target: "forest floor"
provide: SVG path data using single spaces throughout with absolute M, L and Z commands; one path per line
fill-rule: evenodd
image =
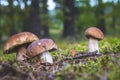
M 38 58 L 38 57 L 22 62 L 19 62 L 15 61 L 15 53 L 6 55 L 2 54 L 2 50 L 1 49 L 0 60 L 0 80 L 120 80 L 120 38 L 107 38 L 99 42 L 99 46 L 101 55 L 97 55 L 96 52 L 90 53 L 88 55 L 87 50 L 87 41 L 83 41 L 67 40 L 55 41 L 59 48 L 59 50 L 52 52 L 51 53 L 53 57 L 54 63 L 50 65 L 44 64 L 40 64 Z M 75 54 L 74 56 L 72 55 Z

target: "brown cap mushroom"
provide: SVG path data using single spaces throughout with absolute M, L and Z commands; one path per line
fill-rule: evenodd
M 21 32 L 19 33 L 18 33 L 10 37 L 9 37 L 4 46 L 3 53 L 7 54 L 5 53 L 16 52 L 17 50 L 17 60 L 24 60 L 24 57 L 22 57 L 26 55 L 26 45 L 34 41 L 39 39 L 37 36 L 32 33 L 28 32 Z
M 99 54 L 98 41 L 103 39 L 104 38 L 104 34 L 103 33 L 99 28 L 95 27 L 91 27 L 89 28 L 85 31 L 85 36 L 89 39 L 88 46 L 88 52 L 92 52 L 97 50 Z
M 32 57 L 36 56 L 40 54 L 40 58 L 44 59 L 44 61 L 49 63 L 53 63 L 53 61 L 52 57 L 49 52 L 49 51 L 54 50 L 58 49 L 57 48 L 57 46 L 52 39 L 42 39 L 35 41 L 28 46 L 27 51 L 27 56 Z

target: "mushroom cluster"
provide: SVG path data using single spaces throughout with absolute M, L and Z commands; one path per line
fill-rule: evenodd
M 22 32 L 18 33 L 10 37 L 9 37 L 4 46 L 3 53 L 5 54 L 13 52 L 14 52 L 18 53 L 16 55 L 16 60 L 19 61 L 23 61 L 29 58 L 36 57 L 34 56 L 40 55 L 40 60 L 44 63 L 48 62 L 48 63 L 52 64 L 53 62 L 52 56 L 50 55 L 49 51 L 52 51 L 57 49 L 57 46 L 52 39 L 39 39 L 35 34 L 28 32 Z
M 85 32 L 85 36 L 89 39 L 88 44 L 88 52 L 91 52 L 98 51 L 97 54 L 100 54 L 99 50 L 98 41 L 102 40 L 104 38 L 104 34 L 103 33 L 99 28 L 95 27 L 92 27 L 88 28 Z

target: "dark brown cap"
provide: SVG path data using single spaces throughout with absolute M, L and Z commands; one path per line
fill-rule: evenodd
M 92 27 L 88 28 L 85 32 L 85 36 L 88 38 L 92 37 L 93 38 L 100 40 L 102 40 L 104 38 L 104 34 L 103 33 L 99 28 L 95 27 Z
M 15 48 L 20 45 L 21 45 L 32 42 L 39 39 L 35 34 L 28 32 L 22 32 L 18 33 L 10 37 L 9 38 L 6 42 L 4 46 L 3 53 L 9 53 L 9 51 Z
M 46 51 L 56 50 L 57 48 L 57 46 L 52 39 L 41 39 L 36 41 L 35 41 L 28 46 L 27 51 L 27 56 L 32 57 L 33 57 L 42 53 Z

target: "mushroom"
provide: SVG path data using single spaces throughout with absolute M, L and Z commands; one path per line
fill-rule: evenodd
M 29 56 L 31 58 L 37 56 L 38 54 L 41 62 L 42 63 L 48 63 L 52 64 L 53 62 L 53 60 L 51 54 L 48 52 L 55 50 L 57 50 L 57 46 L 52 39 L 41 39 L 36 41 L 35 41 L 30 44 L 27 49 L 27 56 Z
M 22 61 L 26 59 L 27 58 L 26 53 L 26 47 L 32 42 L 39 39 L 37 36 L 32 33 L 28 32 L 22 32 L 18 33 L 10 37 L 9 37 L 4 46 L 3 53 L 5 54 L 13 52 L 17 52 L 16 56 L 16 60 L 18 61 Z
M 95 27 L 92 27 L 88 28 L 85 32 L 85 36 L 89 39 L 88 46 L 88 52 L 91 52 L 98 51 L 97 54 L 101 54 L 99 52 L 98 41 L 102 40 L 104 37 L 104 36 L 103 32 L 99 29 Z

